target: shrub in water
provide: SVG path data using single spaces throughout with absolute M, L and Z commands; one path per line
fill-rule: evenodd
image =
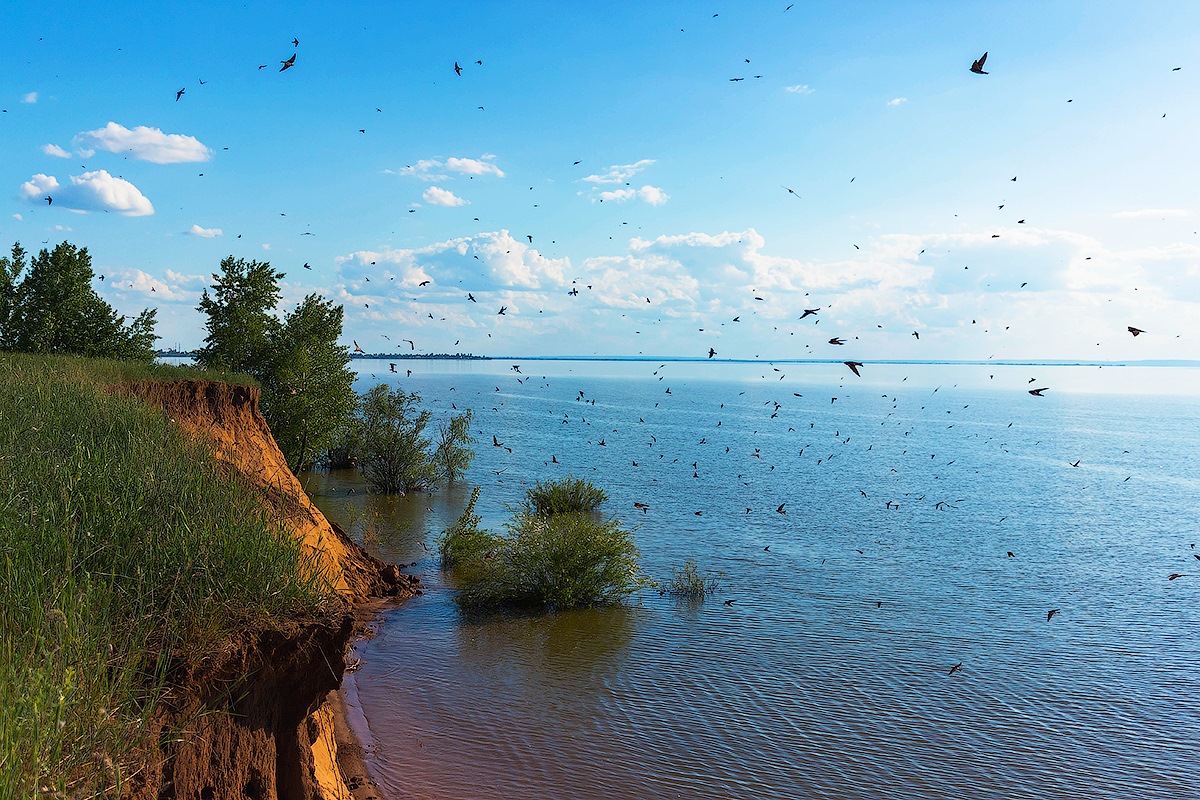
M 480 487 L 475 487 L 470 500 L 462 514 L 454 524 L 443 531 L 437 542 L 441 568 L 445 570 L 473 565 L 486 559 L 490 551 L 498 547 L 503 542 L 500 538 L 479 527 L 481 519 L 474 511 L 480 491 Z
M 719 574 L 701 572 L 695 559 L 689 559 L 683 567 L 674 567 L 672 576 L 665 586 L 664 593 L 686 600 L 697 601 L 702 601 L 710 595 L 717 593 L 721 589 Z
M 606 493 L 585 479 L 568 476 L 567 478 L 537 483 L 526 492 L 524 512 L 540 515 L 548 515 L 578 512 L 591 512 L 608 499 Z
M 508 537 L 492 539 L 489 551 L 456 574 L 461 590 L 456 599 L 466 608 L 527 607 L 559 610 L 582 606 L 619 603 L 630 595 L 654 584 L 641 571 L 638 550 L 629 531 L 616 518 L 601 522 L 584 511 L 557 514 L 518 513 L 507 526 Z

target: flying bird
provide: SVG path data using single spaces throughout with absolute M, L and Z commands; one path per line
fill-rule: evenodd
M 1038 389 L 1028 390 L 1029 394 L 1040 397 L 1044 396 L 1042 393 L 1050 388 L 1048 387 L 1044 387 Z
M 963 666 L 963 662 L 959 662 L 959 663 L 953 666 L 950 670 L 948 674 L 952 676 L 956 672 L 961 670 Z
M 776 508 L 776 513 L 782 514 L 786 514 L 785 507 L 786 503 L 782 503 Z
M 507 308 L 507 306 L 501 306 L 498 312 L 496 313 L 499 315 L 505 315 Z
M 415 350 L 415 342 L 412 340 L 402 339 L 401 342 L 406 342 L 410 344 L 410 350 L 416 351 Z
M 303 265 L 303 268 L 307 270 L 312 270 L 312 268 L 306 261 Z
M 712 358 L 717 354 L 715 350 L 716 349 L 714 349 L 710 347 L 709 351 L 708 352 L 708 358 Z
M 455 71 L 457 75 L 461 76 L 462 71 L 462 67 L 459 65 L 457 61 L 456 61 L 454 65 L 454 71 Z
M 299 43 L 298 38 L 293 38 L 292 43 L 294 47 L 298 47 Z
M 1176 573 L 1168 576 L 1168 581 L 1173 581 L 1177 579 L 1185 576 L 1184 574 Z
M 359 345 L 356 340 L 352 340 L 354 345 L 354 352 L 365 353 Z
M 1055 609 L 1048 611 L 1046 621 L 1050 621 L 1055 614 L 1059 613 L 1059 609 Z
M 280 62 L 282 65 L 279 71 L 281 72 L 286 70 L 294 66 L 296 55 L 297 54 L 293 54 L 290 58 L 285 61 Z
M 176 100 L 178 103 L 178 100 L 185 94 L 185 90 L 186 89 L 182 88 L 176 92 Z
M 989 74 L 982 69 L 986 61 L 988 53 L 986 52 L 978 59 L 973 62 L 970 68 L 970 71 L 977 74 Z
M 828 344 L 835 345 L 843 345 L 845 342 L 845 340 L 835 337 L 828 340 Z
M 1143 330 L 1132 326 L 1128 326 L 1127 329 L 1134 337 L 1138 336 L 1140 334 L 1146 332 Z
M 805 309 L 803 314 L 799 319 L 801 320 L 807 317 L 807 316 L 819 314 L 818 313 L 820 309 Z
M 861 373 L 860 373 L 858 368 L 863 366 L 862 362 L 848 361 L 844 362 L 844 364 L 849 367 L 852 372 L 857 376 L 861 377 Z

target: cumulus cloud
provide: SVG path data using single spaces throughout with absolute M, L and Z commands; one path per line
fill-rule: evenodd
M 191 275 L 180 273 L 167 269 L 161 277 L 135 268 L 110 268 L 105 269 L 107 279 L 106 284 L 110 292 L 125 296 L 134 295 L 141 295 L 144 302 L 156 303 L 161 302 L 175 302 L 191 304 L 197 302 L 206 280 L 203 275 Z
M 622 183 L 628 180 L 633 176 L 655 163 L 654 159 L 642 159 L 631 164 L 609 166 L 607 171 L 587 176 L 582 179 L 586 182 L 598 184 L 611 184 Z
M 891 107 L 895 107 L 903 104 L 907 102 L 908 98 L 906 97 L 898 97 L 891 99 L 887 102 L 887 106 Z
M 203 238 L 215 238 L 223 235 L 222 229 L 218 228 L 204 228 L 194 223 L 189 230 L 185 231 L 185 234 Z
M 1121 219 L 1154 218 L 1177 217 L 1184 217 L 1189 216 L 1191 212 L 1187 209 L 1171 208 L 1146 208 L 1146 209 L 1123 211 L 1114 213 L 1112 218 Z
M 99 150 L 115 153 L 129 153 L 138 159 L 160 164 L 174 163 L 202 162 L 211 159 L 212 151 L 192 136 L 180 134 L 165 134 L 160 129 L 141 126 L 130 129 L 111 121 L 104 127 L 96 130 L 82 132 L 74 137 L 73 143 L 79 150 L 80 154 L 86 157 Z
M 70 153 L 57 145 L 53 144 L 44 144 L 41 149 L 44 154 L 55 157 L 62 158 L 70 158 Z
M 355 291 L 367 291 L 367 278 L 371 278 L 370 286 L 373 291 L 386 284 L 397 284 L 406 288 L 414 288 L 429 280 L 435 288 L 450 287 L 456 296 L 465 296 L 466 291 L 486 291 L 506 289 L 526 290 L 563 285 L 570 262 L 564 258 L 549 258 L 527 243 L 514 238 L 507 229 L 451 239 L 420 248 L 376 251 L 362 250 L 338 258 L 339 269 L 346 286 Z
M 21 103 L 26 104 L 36 104 L 38 100 L 38 92 L 30 92 L 22 96 Z
M 482 175 L 491 174 L 502 178 L 506 174 L 494 164 L 487 160 L 451 157 L 446 160 L 446 168 L 453 172 L 471 175 Z M 491 159 L 495 157 L 485 155 L 483 159 Z
M 492 154 L 484 154 L 478 159 L 459 157 L 451 157 L 444 159 L 438 157 L 420 160 L 415 163 L 396 170 L 384 170 L 385 174 L 391 174 L 416 178 L 427 181 L 446 180 L 452 177 L 451 173 L 470 175 L 492 175 L 498 177 L 505 177 L 505 173 L 494 163 L 496 156 Z
M 12 213 L 12 218 L 19 221 L 23 221 L 23 216 L 19 213 L 14 213 L 13 215 Z
M 466 205 L 468 201 L 462 198 L 457 196 L 449 190 L 435 186 L 430 186 L 423 192 L 422 197 L 425 202 L 431 205 L 450 207 Z
M 787 92 L 803 95 L 807 95 L 813 93 L 814 91 L 811 87 L 806 84 L 798 84 L 795 85 L 784 87 Z
M 656 206 L 664 204 L 670 199 L 669 195 L 660 188 L 649 185 L 645 185 L 638 189 L 627 188 L 600 192 L 598 196 L 600 201 L 623 202 L 637 198 L 651 205 Z
M 20 187 L 19 194 L 27 203 L 43 203 L 46 197 L 52 197 L 54 205 L 77 212 L 98 211 L 112 211 L 125 216 L 145 216 L 155 213 L 152 204 L 133 184 L 123 179 L 112 176 L 105 170 L 97 170 L 70 177 L 68 184 L 60 184 L 56 177 L 38 173 Z

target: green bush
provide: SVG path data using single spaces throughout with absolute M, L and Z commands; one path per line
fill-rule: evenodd
M 616 518 L 601 522 L 585 511 L 549 515 L 520 512 L 507 525 L 507 537 L 475 537 L 458 557 L 460 566 L 455 573 L 460 590 L 456 598 L 461 606 L 472 609 L 493 609 L 509 607 L 563 610 L 583 606 L 620 603 L 631 594 L 654 585 L 641 571 L 638 550 L 629 531 Z
M 426 452 L 430 443 L 423 434 L 432 416 L 428 410 L 418 410 L 421 396 L 381 384 L 369 390 L 361 399 L 361 422 L 358 465 L 374 491 L 385 493 L 402 493 L 426 488 L 437 479 L 437 471 Z
M 486 559 L 489 553 L 499 547 L 503 542 L 500 538 L 479 527 L 481 519 L 474 511 L 481 489 L 475 486 L 470 500 L 459 519 L 450 527 L 443 531 L 437 542 L 440 565 L 443 570 L 449 570 Z
M 720 578 L 719 574 L 701 572 L 695 559 L 689 559 L 681 568 L 677 567 L 672 570 L 672 576 L 663 589 L 663 593 L 682 599 L 693 601 L 704 601 L 708 596 L 718 593 L 721 588 Z
M 475 440 L 470 433 L 470 425 L 472 418 L 472 409 L 468 409 L 462 414 L 453 416 L 447 421 L 439 421 L 438 426 L 438 440 L 432 459 L 440 475 L 450 481 L 458 480 L 464 475 L 474 458 L 474 452 L 471 447 Z
M 527 490 L 524 511 L 531 514 L 546 515 L 593 511 L 608 499 L 606 493 L 586 480 L 571 475 L 566 478 L 540 482 Z

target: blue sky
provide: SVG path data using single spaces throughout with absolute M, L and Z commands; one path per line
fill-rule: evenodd
M 316 291 L 346 306 L 346 336 L 373 352 L 410 338 L 422 352 L 703 356 L 711 346 L 722 358 L 1193 358 L 1200 350 L 1200 206 L 1198 4 L 1081 2 L 773 3 L 209 3 L 182 9 L 132 1 L 115 10 L 68 2 L 8 9 L 0 34 L 5 76 L 0 93 L 0 240 L 36 249 L 64 239 L 91 249 L 100 292 L 126 314 L 157 305 L 164 345 L 196 346 L 205 334 L 195 301 L 224 255 L 265 260 L 284 272 L 288 303 Z M 986 50 L 988 76 L 967 69 Z

